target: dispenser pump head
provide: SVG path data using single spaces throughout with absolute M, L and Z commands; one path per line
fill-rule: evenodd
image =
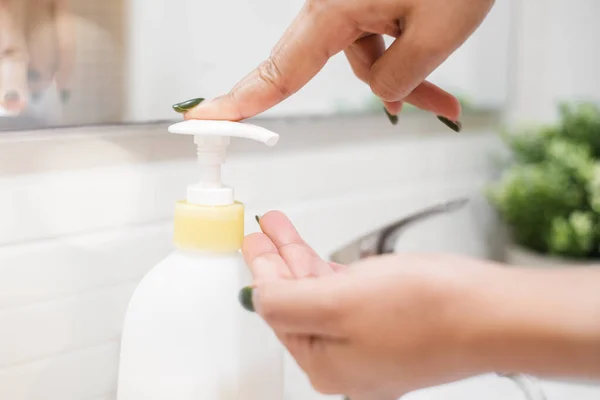
M 279 135 L 264 128 L 254 125 L 229 121 L 197 120 L 188 120 L 170 126 L 168 130 L 172 133 L 193 135 L 195 144 L 197 145 L 198 163 L 200 171 L 200 178 L 198 183 L 188 186 L 187 191 L 187 202 L 191 204 L 209 206 L 215 206 L 230 205 L 234 203 L 234 196 L 233 189 L 222 184 L 221 179 L 221 166 L 225 161 L 227 148 L 231 137 L 236 137 L 256 140 L 268 146 L 274 146 L 279 139 Z

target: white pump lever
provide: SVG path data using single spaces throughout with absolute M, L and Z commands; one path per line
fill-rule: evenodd
M 182 134 L 215 136 L 228 137 L 236 137 L 256 140 L 265 144 L 271 147 L 275 145 L 279 139 L 279 135 L 264 128 L 250 124 L 227 121 L 205 120 L 187 120 L 170 126 L 168 129 L 170 133 Z
M 279 135 L 264 128 L 250 124 L 227 121 L 203 120 L 189 120 L 172 125 L 168 128 L 169 132 L 177 134 L 186 134 L 194 136 L 194 141 L 198 149 L 198 164 L 200 168 L 200 178 L 198 183 L 188 186 L 187 193 L 187 202 L 191 204 L 209 206 L 219 206 L 233 204 L 234 200 L 233 189 L 222 184 L 221 179 L 221 166 L 224 162 L 226 157 L 226 150 L 231 137 L 237 137 L 255 140 L 269 146 L 274 146 L 278 141 Z

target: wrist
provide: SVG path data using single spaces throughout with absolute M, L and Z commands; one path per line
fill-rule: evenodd
M 600 377 L 600 275 L 600 270 L 569 269 L 561 270 L 537 270 L 499 267 L 487 265 L 474 272 L 465 289 L 467 294 L 461 304 L 463 319 L 460 332 L 467 360 L 479 373 L 494 372 L 517 372 L 550 377 L 561 376 Z

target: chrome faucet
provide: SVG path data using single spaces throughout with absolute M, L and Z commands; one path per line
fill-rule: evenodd
M 468 200 L 463 198 L 462 198 L 427 207 L 377 229 L 365 235 L 358 238 L 331 254 L 330 260 L 340 264 L 350 264 L 361 259 L 372 256 L 393 253 L 395 244 L 402 232 L 407 228 L 414 224 L 440 214 L 456 211 L 460 209 L 467 204 Z
M 468 199 L 462 198 L 427 207 L 368 233 L 352 241 L 331 254 L 329 260 L 341 264 L 351 264 L 362 259 L 373 256 L 393 253 L 397 241 L 403 231 L 410 226 L 416 223 L 421 222 L 437 215 L 454 212 L 460 209 L 468 203 Z M 537 381 L 532 377 L 522 374 L 502 373 L 498 373 L 498 376 L 507 378 L 513 381 L 521 391 L 527 400 L 548 400 Z M 346 395 L 343 400 L 351 400 Z

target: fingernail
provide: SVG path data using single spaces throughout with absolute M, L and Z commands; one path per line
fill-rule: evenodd
M 260 224 L 260 217 L 257 215 L 255 215 L 255 218 L 256 222 Z
M 184 113 L 191 109 L 195 107 L 205 100 L 204 98 L 195 98 L 179 103 L 175 104 L 172 106 L 175 111 L 179 113 Z
M 462 125 L 460 121 L 453 121 L 443 116 L 439 115 L 438 114 L 437 118 L 448 127 L 456 132 L 460 132 Z
M 398 117 L 397 115 L 393 115 L 389 113 L 387 109 L 384 108 L 384 110 L 389 120 L 392 125 L 396 125 L 398 122 Z
M 253 293 L 254 289 L 250 286 L 246 286 L 240 290 L 238 297 L 238 299 L 243 308 L 250 312 L 255 312 L 255 309 L 253 303 Z
M 6 92 L 4 96 L 4 100 L 6 103 L 10 103 L 17 102 L 20 100 L 20 96 L 18 92 L 16 91 L 8 91 L 10 92 Z
M 69 101 L 71 96 L 71 92 L 68 90 L 61 90 L 60 95 L 61 101 L 64 105 L 65 104 Z
M 28 81 L 33 82 L 34 82 L 38 81 L 41 77 L 41 76 L 40 72 L 34 69 L 29 69 L 28 71 L 27 78 L 28 76 Z

